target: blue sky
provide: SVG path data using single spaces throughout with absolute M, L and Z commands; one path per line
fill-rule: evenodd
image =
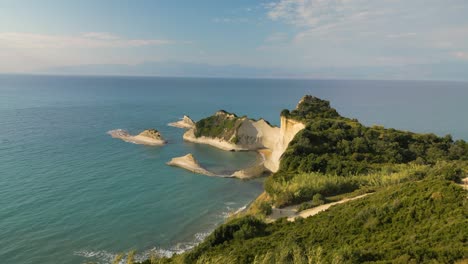
M 178 0 L 132 1 L 87 1 L 44 0 L 40 1 L 0 1 L 0 73 L 41 73 L 193 76 L 322 78 L 345 79 L 426 79 L 468 80 L 468 4 L 466 0 L 305 0 L 229 1 L 182 1 Z

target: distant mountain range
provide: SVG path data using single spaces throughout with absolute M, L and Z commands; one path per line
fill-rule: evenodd
M 38 73 L 52 74 L 89 75 L 133 75 L 156 76 L 175 76 L 198 77 L 273 78 L 305 78 L 328 79 L 373 79 L 396 80 L 443 80 L 468 81 L 468 75 L 466 75 L 466 69 L 468 69 L 468 62 L 450 63 L 428 64 L 397 66 L 377 66 L 355 67 L 330 67 L 303 69 L 289 69 L 272 67 L 266 68 L 237 65 L 215 65 L 203 63 L 192 63 L 169 61 L 149 61 L 142 63 L 133 65 L 119 64 L 102 64 L 71 66 L 66 66 L 50 68 L 37 72 Z

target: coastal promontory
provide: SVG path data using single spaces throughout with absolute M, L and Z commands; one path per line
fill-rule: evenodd
M 203 168 L 191 153 L 188 154 L 184 156 L 174 158 L 167 162 L 167 165 L 178 167 L 182 168 L 195 173 L 210 176 L 215 176 L 215 174 Z
M 304 122 L 282 115 L 280 117 L 280 127 L 273 126 L 267 121 L 263 119 L 255 120 L 244 116 L 240 117 L 232 113 L 221 110 L 211 116 L 200 120 L 184 133 L 183 137 L 186 141 L 190 142 L 210 145 L 223 150 L 232 151 L 260 151 L 264 158 L 263 166 L 267 170 L 274 172 L 278 171 L 280 158 L 286 149 L 289 143 L 299 131 L 305 128 Z M 294 111 L 300 108 L 303 104 L 307 104 L 313 98 L 303 97 Z M 261 171 L 258 167 L 256 171 Z
M 136 144 L 141 144 L 145 145 L 158 146 L 163 145 L 167 143 L 164 139 L 159 131 L 155 129 L 149 129 L 145 130 L 137 135 L 131 135 L 128 131 L 121 129 L 115 129 L 117 130 L 112 130 L 107 133 L 112 136 L 114 138 L 118 138 L 124 141 Z

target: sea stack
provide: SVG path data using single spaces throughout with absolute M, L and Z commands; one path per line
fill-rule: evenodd
M 189 116 L 185 115 L 184 115 L 182 119 L 176 122 L 169 123 L 168 125 L 171 126 L 186 129 L 190 129 L 194 127 L 195 127 L 195 123 Z
M 184 156 L 178 157 L 171 159 L 171 161 L 167 162 L 167 165 L 179 167 L 195 173 L 201 174 L 209 176 L 215 176 L 215 174 L 203 168 L 194 157 L 191 153 L 188 154 Z
M 153 146 L 158 146 L 163 145 L 167 143 L 164 139 L 159 131 L 155 129 L 147 129 L 135 136 L 131 135 L 126 131 L 121 129 L 116 129 L 118 130 L 114 130 L 107 132 L 114 138 L 118 138 L 127 142 L 138 144 L 148 145 Z

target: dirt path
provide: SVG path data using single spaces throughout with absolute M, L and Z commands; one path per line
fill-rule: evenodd
M 358 196 L 351 198 L 346 198 L 342 200 L 335 202 L 319 206 L 296 213 L 296 215 L 289 217 L 288 216 L 288 221 L 294 221 L 296 217 L 300 217 L 305 218 L 315 215 L 319 213 L 327 210 L 332 206 L 338 204 L 345 203 L 354 200 L 362 198 L 368 195 L 369 194 L 366 194 Z
M 462 178 L 462 182 L 463 183 L 459 184 L 460 185 L 466 190 L 468 190 L 468 177 L 463 179 Z

